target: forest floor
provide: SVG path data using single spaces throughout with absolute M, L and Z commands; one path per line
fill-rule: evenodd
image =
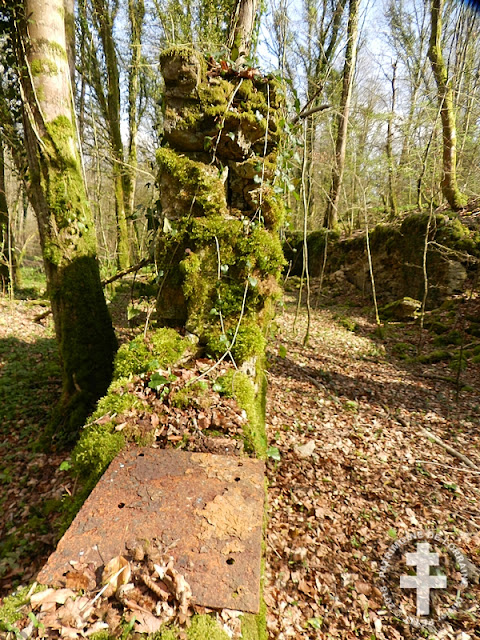
M 378 333 L 369 303 L 346 286 L 319 297 L 320 307 L 313 310 L 308 346 L 302 346 L 307 320 L 304 308 L 299 315 L 294 332 L 296 290 L 286 294 L 285 306 L 278 316 L 276 338 L 270 342 L 269 397 L 267 410 L 269 505 L 265 590 L 270 638 L 385 639 L 424 637 L 400 618 L 415 614 L 414 589 L 400 591 L 393 580 L 402 567 L 401 552 L 415 550 L 415 541 L 402 542 L 405 537 L 419 530 L 435 531 L 478 566 L 480 562 L 480 363 L 469 361 L 460 374 L 445 361 L 421 363 L 415 358 L 420 344 L 422 354 L 434 353 L 433 336 L 412 323 L 391 323 Z M 59 392 L 60 382 L 51 320 L 37 325 L 32 319 L 44 309 L 31 301 L 0 299 L 0 596 L 31 580 L 51 552 L 55 541 L 55 510 L 62 496 L 74 490 L 67 472 L 60 469 L 66 454 L 40 453 L 35 445 Z M 453 617 L 437 624 L 438 638 L 480 638 L 480 590 L 476 570 L 468 563 L 468 584 L 456 601 L 461 575 L 450 565 L 449 589 L 434 594 L 435 612 L 446 612 L 451 605 L 459 606 Z M 385 553 L 397 540 L 401 549 L 389 558 L 386 581 L 394 605 L 400 609 L 394 617 L 383 598 L 379 573 Z M 474 464 L 473 468 L 427 436 L 430 431 Z M 480 317 L 480 301 L 472 299 L 469 311 Z M 458 311 L 449 311 L 452 327 L 459 323 Z M 119 318 L 120 331 L 127 334 L 125 319 Z

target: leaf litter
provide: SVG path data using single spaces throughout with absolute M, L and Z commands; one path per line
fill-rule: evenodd
M 271 454 L 268 464 L 269 506 L 265 595 L 269 638 L 372 640 L 428 637 L 467 640 L 480 637 L 479 575 L 480 555 L 480 395 L 480 366 L 472 364 L 462 376 L 469 385 L 461 394 L 457 405 L 455 385 L 445 381 L 444 365 L 413 365 L 392 356 L 388 335 L 383 341 L 376 338 L 374 321 L 360 308 L 364 302 L 353 289 L 336 298 L 337 308 L 320 308 L 313 313 L 308 347 L 302 345 L 307 320 L 303 312 L 297 320 L 297 336 L 293 334 L 295 301 L 287 295 L 285 310 L 278 316 L 276 342 L 270 345 L 269 400 L 267 407 L 267 429 Z M 473 568 L 458 614 L 439 625 L 436 634 L 426 634 L 394 617 L 383 600 L 379 572 L 383 557 L 394 541 L 416 530 L 434 530 L 456 546 Z M 421 427 L 425 427 L 474 461 L 478 471 L 472 470 L 422 434 Z M 337 310 L 353 318 L 359 328 L 353 333 L 338 322 Z M 395 338 L 412 339 L 412 325 L 395 326 Z
M 269 638 L 367 638 L 374 639 L 418 638 L 418 631 L 392 616 L 383 602 L 378 575 L 382 557 L 393 541 L 416 529 L 436 529 L 460 548 L 473 567 L 480 565 L 479 475 L 420 433 L 424 426 L 470 458 L 480 469 L 479 366 L 472 364 L 462 376 L 470 385 L 455 403 L 455 393 L 444 364 L 412 365 L 393 357 L 387 340 L 376 340 L 371 319 L 359 305 L 353 308 L 351 291 L 341 311 L 355 320 L 358 331 L 347 331 L 332 310 L 321 309 L 314 312 L 309 347 L 301 346 L 306 320 L 302 315 L 297 323 L 298 337 L 292 336 L 293 307 L 290 303 L 276 321 L 279 328 L 276 345 L 271 345 L 267 418 L 270 445 L 268 450 L 269 514 L 265 584 Z M 156 628 L 158 618 L 188 622 L 191 611 L 188 585 L 167 572 L 168 563 L 154 562 L 139 546 L 123 559 L 104 586 L 90 566 L 73 565 L 67 577 L 67 588 L 31 600 L 22 623 L 30 637 L 85 637 L 100 629 L 118 629 L 123 615 L 131 619 L 132 628 L 148 633 Z M 233 400 L 221 407 L 215 402 L 195 407 L 169 402 L 185 381 L 176 379 L 161 399 L 162 412 L 114 416 L 119 431 L 140 424 L 147 434 L 154 432 L 157 446 L 177 446 L 219 453 L 239 434 L 245 417 Z M 443 626 L 438 637 L 468 640 L 479 636 L 479 589 L 474 571 L 460 612 Z M 54 495 L 71 490 L 66 474 L 58 472 L 59 462 L 54 455 L 44 473 Z M 159 390 L 149 387 L 149 379 L 136 383 L 134 391 L 155 409 Z M 238 635 L 238 612 L 215 612 L 233 636 Z M 163 372 L 163 376 L 193 377 L 206 370 L 210 363 L 198 361 L 189 373 Z M 16 497 L 14 489 L 4 503 L 9 514 L 13 512 Z M 209 427 L 225 432 L 224 440 L 207 437 Z M 126 584 L 114 583 L 126 570 L 126 562 L 131 574 Z M 410 339 L 411 327 L 398 327 L 397 334 Z M 9 590 L 16 567 L 4 584 Z M 25 581 L 35 573 L 23 567 Z M 21 502 L 28 505 L 29 495 L 22 491 Z M 22 325 L 28 330 L 28 322 L 23 315 Z M 113 594 L 101 591 L 106 585 Z
M 125 632 L 125 622 L 129 623 L 132 631 L 139 634 L 154 634 L 165 624 L 175 624 L 180 638 L 187 635 L 181 630 L 189 627 L 191 616 L 195 613 L 212 613 L 231 638 L 239 638 L 238 618 L 239 612 L 227 610 L 217 611 L 194 605 L 190 586 L 183 575 L 175 569 L 173 557 L 169 556 L 168 551 L 158 540 L 138 541 L 128 547 L 128 555 L 113 557 L 98 573 L 92 583 L 92 566 L 72 561 L 72 569 L 67 575 L 67 583 L 70 587 L 58 589 L 49 588 L 32 594 L 21 610 L 23 616 L 15 625 L 16 631 L 8 632 L 6 637 L 37 638 L 51 639 L 64 638 L 75 640 L 86 638 L 104 629 L 114 637 L 122 637 Z M 88 581 L 89 589 L 83 588 Z

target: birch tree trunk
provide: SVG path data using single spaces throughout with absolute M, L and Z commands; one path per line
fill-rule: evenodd
M 342 94 L 337 124 L 337 130 L 335 160 L 332 170 L 332 180 L 327 207 L 324 219 L 324 227 L 331 229 L 338 224 L 338 206 L 343 178 L 345 163 L 348 124 L 353 82 L 356 64 L 358 39 L 358 26 L 359 0 L 349 0 L 349 15 L 347 31 L 347 44 L 343 74 Z
M 110 382 L 117 343 L 103 293 L 96 253 L 96 239 L 93 218 L 88 204 L 78 146 L 73 108 L 70 70 L 68 62 L 63 0 L 24 0 L 25 19 L 17 23 L 17 55 L 19 63 L 25 138 L 30 180 L 30 199 L 36 212 L 50 298 L 63 369 L 63 393 L 50 425 L 52 438 L 62 445 L 75 441 L 79 430 L 98 398 L 104 394 Z
M 443 58 L 441 42 L 442 30 L 442 18 L 443 0 L 432 0 L 431 9 L 431 29 L 430 44 L 428 53 L 437 87 L 437 94 L 442 125 L 443 139 L 443 175 L 441 183 L 442 191 L 444 196 L 453 210 L 459 210 L 466 206 L 467 198 L 460 190 L 457 184 L 456 169 L 457 158 L 456 137 L 456 128 L 452 89 L 448 77 L 447 68 Z

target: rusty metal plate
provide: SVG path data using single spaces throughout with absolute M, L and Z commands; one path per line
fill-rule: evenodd
M 264 464 L 260 460 L 144 447 L 125 450 L 111 464 L 85 503 L 37 578 L 38 582 L 54 586 L 64 586 L 64 574 L 71 568 L 70 560 L 93 562 L 96 569 L 116 556 L 126 553 L 126 546 L 137 540 L 150 540 L 156 537 L 165 546 L 173 545 L 168 552 L 175 559 L 175 569 L 184 574 L 192 589 L 194 604 L 214 608 L 226 608 L 255 613 L 259 610 L 261 546 L 264 505 Z

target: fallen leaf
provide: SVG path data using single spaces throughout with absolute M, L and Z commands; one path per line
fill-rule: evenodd
M 128 583 L 131 577 L 131 568 L 129 562 L 122 556 L 117 556 L 113 558 L 106 564 L 102 573 L 102 584 L 104 585 L 108 584 L 108 586 L 104 593 L 105 597 L 109 597 L 118 590 L 119 587 Z

